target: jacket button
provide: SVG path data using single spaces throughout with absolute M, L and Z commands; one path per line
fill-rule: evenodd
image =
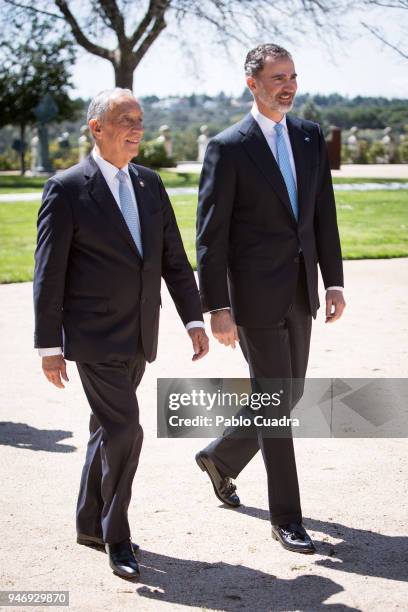
M 299 263 L 299 258 L 297 255 L 294 259 L 294 263 Z

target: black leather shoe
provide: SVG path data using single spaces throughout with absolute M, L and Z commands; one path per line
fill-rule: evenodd
M 106 544 L 106 551 L 109 557 L 109 564 L 113 571 L 113 573 L 121 577 L 129 579 L 136 579 L 140 574 L 139 565 L 135 557 L 131 544 L 130 539 L 127 539 L 121 542 L 113 544 Z
M 77 543 L 101 551 L 106 552 L 105 548 L 105 544 L 102 539 L 93 536 L 89 536 L 84 534 L 77 534 Z M 138 544 L 132 543 L 133 552 L 135 553 L 139 551 L 140 548 Z
M 294 552 L 307 553 L 311 554 L 317 551 L 310 537 L 301 523 L 291 523 L 277 526 L 272 524 L 272 536 L 275 540 L 279 541 L 284 548 Z
M 233 507 L 237 507 L 241 505 L 240 499 L 236 493 L 236 485 L 234 485 L 229 477 L 222 477 L 212 460 L 204 453 L 201 450 L 195 457 L 197 463 L 201 470 L 207 473 L 212 483 L 217 498 L 222 502 Z

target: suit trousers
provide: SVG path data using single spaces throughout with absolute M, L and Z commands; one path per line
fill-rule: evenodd
M 81 479 L 78 499 L 76 520 L 78 533 L 99 538 L 108 543 L 116 543 L 130 537 L 130 529 L 128 519 L 128 508 L 131 497 L 132 484 L 138 464 L 143 438 L 143 431 L 139 421 L 139 410 L 136 394 L 136 390 L 142 378 L 145 368 L 145 359 L 141 352 L 134 358 L 123 361 L 112 361 L 104 363 L 89 363 L 77 362 L 78 371 L 92 412 L 89 425 L 90 435 Z
M 303 380 L 306 374 L 309 352 L 312 321 L 308 299 L 305 270 L 303 258 L 300 254 L 297 286 L 293 302 L 286 316 L 272 328 L 256 328 L 238 327 L 241 348 L 248 363 L 253 390 L 264 392 L 277 389 L 275 382 L 280 379 L 285 389 L 290 391 L 286 408 L 288 415 L 303 393 Z M 222 474 L 235 479 L 257 452 L 261 448 L 267 475 L 269 504 L 271 523 L 276 525 L 302 521 L 302 516 L 296 465 L 292 435 L 290 428 L 285 430 L 284 435 L 272 437 L 264 427 L 257 427 L 252 423 L 250 432 L 245 428 L 246 435 L 239 426 L 227 428 L 221 436 L 210 443 L 204 450 Z M 247 416 L 250 408 L 246 407 L 237 414 Z

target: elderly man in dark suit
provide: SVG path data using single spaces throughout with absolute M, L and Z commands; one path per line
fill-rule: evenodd
M 225 346 L 233 346 L 239 340 L 257 390 L 264 389 L 275 379 L 283 380 L 304 379 L 307 367 L 312 321 L 318 309 L 318 263 L 326 290 L 326 322 L 331 323 L 339 319 L 344 309 L 342 260 L 329 161 L 320 125 L 286 114 L 291 110 L 297 88 L 295 67 L 290 53 L 278 45 L 263 44 L 249 52 L 245 64 L 246 82 L 254 97 L 253 109 L 243 120 L 214 137 L 208 145 L 201 176 L 197 224 L 197 256 L 201 296 L 205 311 L 211 311 L 212 334 Z M 267 474 L 272 535 L 287 549 L 307 553 L 314 552 L 315 547 L 303 526 L 293 442 L 290 432 L 274 436 L 255 426 L 248 437 L 233 427 L 195 456 L 199 466 L 209 475 L 218 498 L 233 507 L 240 504 L 233 481 L 261 447 Z M 302 385 L 291 384 L 291 409 L 302 393 Z
M 91 408 L 90 435 L 77 506 L 78 544 L 106 548 L 111 566 L 116 574 L 129 578 L 137 577 L 139 570 L 131 540 L 127 513 L 131 497 L 131 486 L 138 464 L 143 435 L 135 392 L 143 375 L 146 361 L 151 362 L 156 356 L 160 307 L 160 285 L 163 277 L 192 341 L 194 352 L 193 360 L 201 359 L 208 351 L 208 339 L 204 330 L 199 296 L 192 270 L 188 262 L 172 208 L 160 178 L 155 172 L 130 162 L 138 153 L 143 133 L 142 109 L 130 90 L 116 89 L 102 92 L 91 102 L 88 112 L 88 123 L 95 141 L 94 150 L 85 161 L 51 178 L 46 184 L 38 219 L 38 240 L 34 282 L 35 324 L 35 346 L 41 350 L 43 371 L 50 382 L 60 388 L 67 379 L 65 358 L 76 361 L 83 387 Z

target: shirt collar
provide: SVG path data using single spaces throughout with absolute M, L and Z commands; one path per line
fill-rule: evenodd
M 113 182 L 119 170 L 118 168 L 103 158 L 96 152 L 95 148 L 92 148 L 92 154 L 93 158 L 100 169 L 104 177 L 107 182 Z M 128 163 L 124 167 L 120 168 L 130 179 L 129 168 Z
M 255 102 L 254 102 L 251 109 L 251 113 L 254 118 L 257 122 L 263 132 L 270 134 L 274 134 L 276 133 L 274 129 L 275 125 L 278 123 L 262 114 L 259 110 Z M 284 128 L 287 132 L 286 115 L 284 113 L 282 120 L 279 122 Z

